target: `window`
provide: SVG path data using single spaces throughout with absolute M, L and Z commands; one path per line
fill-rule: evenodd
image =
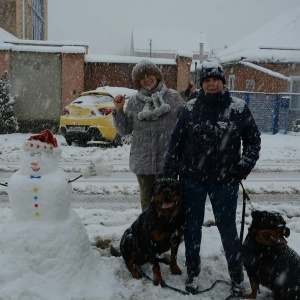
M 246 91 L 253 91 L 255 88 L 255 81 L 252 79 L 247 79 L 246 82 Z
M 235 75 L 229 75 L 229 82 L 228 87 L 230 91 L 234 91 L 235 90 L 234 86 L 235 80 Z
M 294 94 L 291 95 L 290 103 L 290 107 L 288 107 L 292 110 L 300 110 L 300 76 L 291 76 L 290 88 L 290 92 L 293 93 L 297 93 L 296 95 Z
M 33 40 L 44 40 L 44 15 L 44 5 L 43 0 L 34 0 L 33 3 L 33 12 L 32 10 L 33 16 Z

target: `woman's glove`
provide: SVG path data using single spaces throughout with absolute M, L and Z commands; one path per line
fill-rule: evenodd
M 231 167 L 229 171 L 230 175 L 234 178 L 241 181 L 241 180 L 246 179 L 249 174 L 249 173 L 243 166 L 239 165 L 235 165 Z

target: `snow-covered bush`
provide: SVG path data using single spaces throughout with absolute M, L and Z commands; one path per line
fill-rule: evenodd
M 1 77 L 0 82 L 0 134 L 13 133 L 18 131 L 19 125 L 18 127 L 18 122 L 14 114 L 14 108 L 13 108 L 15 101 L 14 97 L 12 97 L 10 93 L 11 85 L 8 79 L 8 72 L 6 71 L 5 70 Z

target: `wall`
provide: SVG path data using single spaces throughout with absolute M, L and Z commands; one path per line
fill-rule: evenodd
M 61 105 L 61 110 L 68 104 L 78 97 L 83 90 L 84 92 L 84 79 L 83 81 L 84 75 L 84 54 L 63 53 L 62 56 L 61 82 L 61 91 L 62 95 L 61 100 L 62 98 Z
M 16 16 L 16 0 L 1 0 L 0 11 L 0 27 L 7 31 L 15 36 L 17 36 Z
M 121 63 L 89 62 L 85 64 L 84 90 L 92 90 L 98 87 L 103 86 L 121 86 L 129 88 L 134 88 L 131 77 L 132 69 L 135 64 L 127 63 Z M 164 81 L 169 88 L 177 89 L 177 65 L 161 65 L 161 69 L 164 76 Z
M 192 60 L 191 58 L 187 57 L 182 57 L 178 56 L 176 59 L 177 64 L 178 68 L 177 85 L 177 89 L 179 92 L 183 92 L 188 88 L 190 80 L 190 67 Z
M 9 76 L 11 72 L 10 65 L 10 51 L 7 51 L 3 50 L 5 51 L 0 51 L 0 77 L 6 69 L 7 72 L 8 70 L 8 74 Z
M 62 95 L 61 90 L 62 86 L 61 55 L 56 53 L 45 53 L 18 51 L 13 51 L 11 54 L 11 73 L 10 82 L 12 86 L 11 94 L 16 97 L 16 103 L 14 107 L 15 114 L 19 122 L 21 132 L 38 132 L 46 128 L 48 128 L 55 132 L 57 131 L 61 112 L 61 107 Z
M 228 82 L 228 75 L 235 75 L 235 84 L 234 90 L 239 91 L 263 92 L 274 93 L 281 93 L 288 92 L 288 82 L 260 71 L 254 69 L 240 64 L 233 65 L 225 65 L 224 68 L 225 73 L 227 82 Z M 260 63 L 259 66 L 263 67 L 272 71 L 277 72 L 288 77 L 291 76 L 300 76 L 300 64 L 278 64 L 266 64 Z M 251 86 L 247 85 L 247 80 L 253 80 L 256 86 Z

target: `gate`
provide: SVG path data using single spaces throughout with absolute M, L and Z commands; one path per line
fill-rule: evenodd
M 279 93 L 281 94 L 269 93 L 246 92 L 240 91 L 230 91 L 231 95 L 238 98 L 245 100 L 251 111 L 254 117 L 260 131 L 266 133 L 270 133 L 275 134 L 280 131 L 286 133 L 291 130 L 292 126 L 297 119 L 300 119 L 300 93 Z
M 14 51 L 11 55 L 11 75 L 12 95 L 16 95 L 16 103 L 14 107 L 15 114 L 18 120 L 22 132 L 30 132 L 35 133 L 47 128 L 51 129 L 55 133 L 58 127 L 61 111 L 61 55 L 56 53 L 45 53 Z

